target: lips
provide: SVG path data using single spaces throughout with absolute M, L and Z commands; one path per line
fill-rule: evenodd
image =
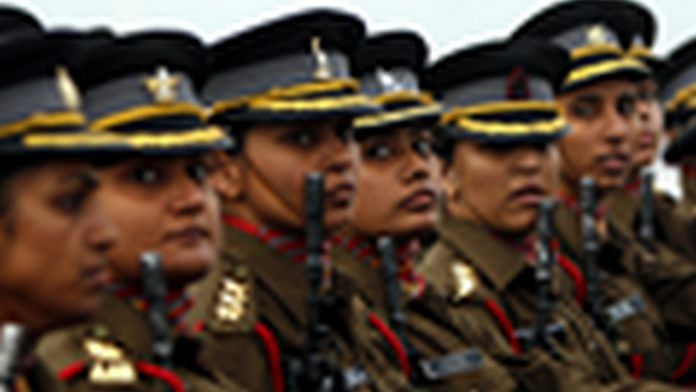
M 187 243 L 196 243 L 201 240 L 206 239 L 210 237 L 210 232 L 205 226 L 199 225 L 191 225 L 178 229 L 170 231 L 165 235 L 165 241 L 179 241 Z
M 84 281 L 91 287 L 97 289 L 102 289 L 108 285 L 110 281 L 110 275 L 105 263 L 101 263 L 100 265 L 93 267 L 85 269 L 82 274 Z
M 656 137 L 654 133 L 652 132 L 647 131 L 645 132 L 641 132 L 639 135 L 638 140 L 638 144 L 642 147 L 652 147 L 655 145 L 656 141 Z
M 629 163 L 629 157 L 625 154 L 617 153 L 615 154 L 608 154 L 600 157 L 598 160 L 599 165 L 603 172 L 607 174 L 616 175 L 620 174 L 624 172 Z
M 408 195 L 400 204 L 400 207 L 412 212 L 426 211 L 430 210 L 437 204 L 437 193 L 432 189 L 424 187 L 417 190 Z
M 355 185 L 350 182 L 344 182 L 332 187 L 327 191 L 326 196 L 326 200 L 329 206 L 336 208 L 343 208 L 347 207 L 352 203 L 355 193 Z
M 539 205 L 542 200 L 546 197 L 547 193 L 544 187 L 539 184 L 535 183 L 530 183 L 518 188 L 510 194 L 509 199 L 513 202 L 519 204 L 523 206 L 535 206 Z

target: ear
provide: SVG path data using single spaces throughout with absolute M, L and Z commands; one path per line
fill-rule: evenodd
M 244 189 L 241 164 L 241 159 L 236 156 L 231 156 L 224 152 L 216 152 L 213 156 L 213 160 L 215 169 L 210 178 L 211 184 L 223 201 L 239 200 L 243 195 Z

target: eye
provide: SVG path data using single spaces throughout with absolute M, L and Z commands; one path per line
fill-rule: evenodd
M 587 119 L 595 117 L 598 113 L 598 109 L 596 105 L 584 104 L 576 104 L 571 106 L 570 110 L 572 115 L 578 118 Z
M 388 144 L 384 143 L 379 143 L 368 147 L 365 154 L 368 158 L 380 160 L 385 160 L 389 158 L 394 155 L 393 149 Z
M 433 142 L 429 140 L 418 140 L 413 143 L 413 150 L 417 152 L 420 156 L 426 157 L 430 156 L 433 152 L 434 149 Z
M 317 143 L 317 138 L 314 132 L 307 131 L 296 131 L 290 134 L 290 141 L 294 144 L 300 147 L 305 148 L 311 147 Z
M 193 163 L 187 166 L 186 169 L 188 175 L 191 179 L 200 184 L 205 182 L 208 176 L 209 172 L 208 168 L 202 161 L 197 163 Z
M 354 130 L 351 126 L 346 126 L 342 128 L 341 128 L 336 131 L 337 136 L 343 141 L 347 143 L 355 139 L 355 135 Z
M 162 176 L 160 171 L 154 168 L 150 167 L 140 167 L 133 170 L 131 174 L 132 179 L 138 183 L 146 185 L 153 184 L 161 180 Z
M 627 94 L 619 97 L 616 103 L 616 109 L 619 114 L 625 117 L 630 117 L 635 113 L 636 101 L 636 96 L 632 95 L 627 95 Z
M 89 192 L 84 190 L 73 192 L 68 193 L 57 198 L 56 202 L 59 208 L 64 211 L 68 213 L 75 213 L 81 211 L 89 194 Z

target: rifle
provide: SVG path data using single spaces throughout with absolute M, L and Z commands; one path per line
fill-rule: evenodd
M 12 323 L 4 324 L 0 329 L 0 392 L 10 392 L 14 390 L 14 379 L 17 368 L 17 363 L 20 359 L 25 333 L 24 328 L 20 325 Z
M 553 347 L 550 341 L 547 329 L 555 306 L 551 297 L 551 287 L 553 272 L 553 268 L 556 263 L 556 258 L 552 246 L 552 241 L 554 237 L 553 218 L 553 213 L 555 206 L 555 202 L 551 200 L 545 200 L 540 203 L 539 214 L 537 224 L 537 233 L 539 237 L 539 245 L 537 251 L 537 266 L 535 272 L 535 277 L 538 293 L 537 320 L 534 330 L 534 343 L 552 351 Z
M 639 237 L 641 242 L 645 248 L 654 253 L 655 249 L 654 244 L 655 232 L 653 224 L 654 220 L 654 196 L 653 191 L 654 175 L 651 171 L 646 171 L 641 174 L 640 197 L 641 202 L 640 209 L 640 220 Z
M 406 330 L 406 316 L 403 310 L 401 285 L 398 276 L 398 266 L 394 244 L 391 238 L 387 236 L 378 237 L 377 246 L 381 256 L 382 266 L 383 273 L 386 285 L 389 316 L 389 322 L 398 337 L 409 353 L 409 358 L 413 354 L 409 348 Z
M 581 219 L 583 247 L 583 272 L 587 280 L 587 293 L 585 306 L 600 325 L 604 325 L 604 321 L 601 316 L 603 312 L 601 305 L 601 299 L 599 289 L 599 273 L 597 265 L 597 261 L 599 252 L 599 242 L 595 226 L 596 200 L 595 196 L 596 192 L 596 186 L 594 180 L 589 177 L 583 177 L 580 183 L 580 205 L 582 212 Z
M 149 304 L 148 314 L 153 336 L 153 357 L 155 364 L 168 369 L 172 369 L 173 344 L 171 339 L 167 314 L 166 297 L 167 289 L 163 271 L 161 258 L 159 254 L 155 252 L 146 252 L 141 255 L 140 262 L 143 278 L 143 285 L 144 295 Z
M 308 331 L 306 344 L 307 350 L 303 368 L 303 373 L 300 379 L 300 391 L 333 391 L 333 374 L 328 363 L 323 357 L 320 342 L 328 333 L 328 328 L 323 322 L 321 313 L 323 305 L 322 281 L 324 273 L 324 267 L 322 261 L 323 254 L 324 184 L 324 177 L 318 173 L 310 173 L 305 177 L 306 207 L 306 232 L 307 240 L 306 244 L 307 254 L 306 271 L 309 285 L 308 306 Z

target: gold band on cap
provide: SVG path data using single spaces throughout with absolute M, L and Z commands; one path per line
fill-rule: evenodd
M 94 131 L 105 131 L 120 126 L 134 122 L 144 121 L 161 117 L 170 116 L 182 116 L 187 115 L 194 116 L 204 121 L 206 117 L 206 111 L 203 107 L 190 103 L 178 102 L 180 103 L 168 103 L 140 106 L 109 114 L 100 118 L 94 120 L 90 125 L 90 129 Z
M 212 110 L 212 115 L 218 115 L 230 110 L 246 108 L 274 111 L 291 110 L 314 110 L 313 103 L 322 108 L 334 105 L 342 106 L 350 106 L 338 103 L 330 103 L 337 101 L 340 97 L 328 97 L 322 98 L 301 100 L 300 98 L 306 97 L 317 94 L 326 94 L 344 91 L 357 92 L 359 88 L 359 82 L 354 79 L 335 79 L 328 81 L 317 81 L 286 87 L 281 87 L 272 89 L 262 94 L 242 97 L 227 101 L 219 101 L 214 103 Z M 350 95 L 351 99 L 356 96 Z M 365 101 L 368 98 L 363 97 Z
M 646 58 L 651 59 L 656 57 L 653 52 L 650 48 L 643 45 L 633 45 L 627 53 L 628 56 L 634 58 Z
M 397 103 L 408 102 L 419 102 L 424 105 L 430 105 L 436 103 L 434 99 L 430 93 L 425 92 L 403 91 L 383 94 L 373 98 L 373 100 L 379 105 L 385 105 Z
M 445 124 L 452 122 L 459 118 L 464 118 L 479 115 L 490 115 L 525 112 L 547 112 L 554 113 L 558 112 L 559 108 L 558 104 L 552 101 L 520 100 L 518 101 L 508 101 L 490 102 L 464 107 L 456 107 L 445 114 L 442 119 L 442 123 Z
M 642 71 L 647 74 L 649 71 L 641 61 L 631 58 L 624 57 L 620 59 L 603 61 L 599 63 L 580 67 L 578 69 L 571 71 L 564 81 L 564 86 L 566 86 L 595 77 L 614 72 L 624 70 Z
M 225 132 L 218 127 L 211 126 L 206 128 L 192 130 L 185 132 L 152 134 L 154 133 L 138 133 L 130 134 L 116 133 L 107 131 L 71 134 L 30 134 L 23 138 L 22 142 L 26 147 L 41 148 L 51 147 L 58 148 L 75 148 L 79 147 L 118 146 L 124 145 L 135 149 L 152 148 L 160 148 L 164 149 L 189 146 L 206 145 L 222 141 L 226 138 Z
M 388 124 L 428 116 L 438 116 L 442 109 L 441 104 L 433 104 L 426 106 L 420 106 L 408 108 L 365 116 L 359 117 L 354 121 L 354 128 L 371 128 L 383 126 Z
M 600 44 L 592 44 L 575 48 L 571 52 L 571 60 L 578 60 L 583 58 L 595 56 L 612 54 L 622 56 L 623 52 L 621 48 L 616 45 L 608 43 L 604 43 Z
M 22 120 L 0 126 L 0 138 L 4 138 L 28 132 L 38 128 L 80 127 L 85 125 L 85 119 L 83 115 L 76 111 L 63 111 L 65 112 L 43 113 L 36 113 Z
M 676 110 L 680 106 L 686 102 L 692 100 L 696 95 L 696 83 L 684 88 L 678 91 L 675 95 L 664 107 L 668 110 Z
M 547 120 L 525 123 L 510 123 L 490 121 L 484 121 L 474 120 L 470 118 L 459 118 L 453 123 L 464 132 L 475 133 L 480 133 L 490 135 L 519 135 L 542 134 L 548 135 L 561 132 L 567 127 L 567 122 L 559 116 L 551 120 Z

